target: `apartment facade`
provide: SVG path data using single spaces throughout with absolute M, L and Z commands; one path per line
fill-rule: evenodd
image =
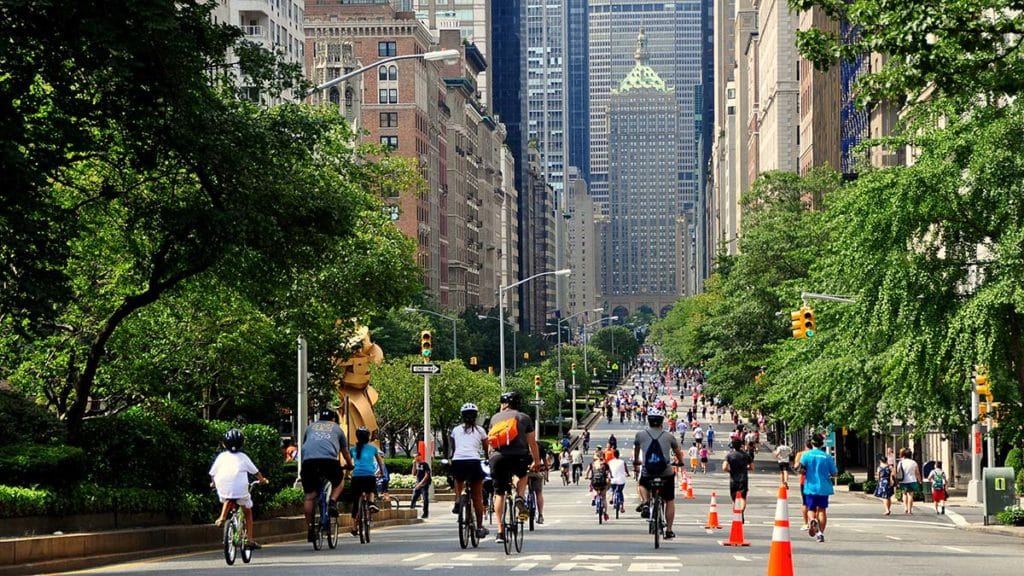
M 305 0 L 222 0 L 211 15 L 215 23 L 227 23 L 238 27 L 242 30 L 244 39 L 255 43 L 272 52 L 279 52 L 286 63 L 303 64 L 305 60 L 304 18 Z M 293 95 L 286 94 L 279 98 L 272 98 L 265 94 L 259 94 L 254 89 L 248 94 L 249 98 L 267 105 L 279 104 Z
M 445 29 L 455 29 L 459 30 L 461 40 L 476 46 L 485 62 L 485 69 L 480 72 L 476 79 L 478 93 L 477 97 L 483 106 L 490 107 L 492 100 L 490 92 L 492 84 L 491 78 L 492 68 L 489 56 L 491 43 L 491 0 L 405 0 L 415 11 L 417 19 L 423 22 L 435 37 L 439 37 L 439 31 Z
M 826 166 L 838 171 L 841 167 L 840 128 L 839 112 L 842 106 L 840 88 L 840 71 L 836 66 L 827 71 L 817 70 L 810 61 L 800 58 L 800 143 L 799 172 L 804 175 L 813 167 Z M 799 26 L 802 31 L 813 28 L 839 34 L 839 23 L 825 15 L 818 6 L 799 14 Z
M 592 310 L 600 306 L 600 296 L 597 279 L 598 259 L 600 253 L 595 220 L 595 207 L 587 189 L 587 184 L 580 170 L 570 165 L 568 170 L 565 194 L 567 209 L 562 216 L 566 229 L 567 265 L 573 272 L 567 279 L 567 301 L 561 317 L 567 317 L 586 310 Z
M 789 10 L 786 0 L 762 0 L 759 9 L 758 67 L 757 72 L 758 94 L 758 173 L 776 170 L 798 173 L 798 160 L 800 155 L 799 134 L 800 85 L 798 79 L 800 60 L 795 44 L 800 15 Z

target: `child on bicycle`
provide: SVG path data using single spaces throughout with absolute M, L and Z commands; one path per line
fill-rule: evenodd
M 608 465 L 604 462 L 605 455 L 604 451 L 599 450 L 594 453 L 593 460 L 586 473 L 586 478 L 590 480 L 590 487 L 596 494 L 593 502 L 596 507 L 598 501 L 603 503 L 602 509 L 604 510 L 604 520 L 608 520 L 606 492 L 608 487 L 610 475 Z
M 253 504 L 249 490 L 249 474 L 254 475 L 262 485 L 268 482 L 249 457 L 242 451 L 244 436 L 240 430 L 233 428 L 225 432 L 222 443 L 225 449 L 216 457 L 209 471 L 211 478 L 223 505 L 219 516 L 214 524 L 220 526 L 227 520 L 230 503 L 233 499 L 243 509 L 248 537 L 246 546 L 252 549 L 257 549 L 261 547 L 254 539 L 253 517 L 252 508 Z
M 350 484 L 351 514 L 354 521 L 350 532 L 354 535 L 358 534 L 358 525 L 355 520 L 358 514 L 360 500 L 365 494 L 370 496 L 370 503 L 369 508 L 372 513 L 380 510 L 373 501 L 372 496 L 376 490 L 376 479 L 384 467 L 384 463 L 378 449 L 373 444 L 369 444 L 370 438 L 370 431 L 365 427 L 360 426 L 356 431 L 357 444 L 349 449 L 354 465 Z

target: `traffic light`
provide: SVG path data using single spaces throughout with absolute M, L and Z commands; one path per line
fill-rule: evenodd
M 985 402 L 979 402 L 978 409 L 978 413 L 979 419 L 986 417 L 988 412 L 988 404 Z
M 992 401 L 992 395 L 990 385 L 989 378 L 986 366 L 976 366 L 976 372 L 974 378 L 974 389 L 979 397 L 985 397 L 986 401 Z
M 473 366 L 477 366 L 478 364 L 478 357 L 476 356 L 471 356 L 470 359 L 470 365 Z
M 813 337 L 816 332 L 814 308 L 810 307 L 804 307 L 804 329 L 807 337 Z
M 573 362 L 571 364 L 571 370 L 572 374 L 575 374 L 576 370 L 576 364 L 577 363 Z
M 807 337 L 804 329 L 802 309 L 791 312 L 791 326 L 793 339 L 794 338 L 802 339 Z
M 429 359 L 431 355 L 432 351 L 432 334 L 429 330 L 425 330 L 421 332 L 421 354 L 424 358 Z
M 539 394 L 541 390 L 541 377 L 539 374 L 534 376 L 534 389 L 535 393 Z
M 530 357 L 530 356 L 529 352 L 523 352 L 523 357 L 524 361 L 529 361 Z

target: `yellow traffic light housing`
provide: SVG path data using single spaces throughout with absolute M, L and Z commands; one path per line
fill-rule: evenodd
M 523 352 L 523 357 L 524 361 L 528 361 L 530 359 L 530 355 L 529 352 Z
M 803 316 L 803 308 L 799 310 L 791 312 L 791 323 L 792 337 L 795 338 L 802 339 L 807 337 L 804 327 Z
M 807 337 L 813 337 L 816 333 L 815 313 L 813 308 L 809 307 L 803 307 L 803 324 L 804 332 Z
M 985 397 L 987 401 L 992 401 L 992 395 L 987 367 L 988 366 L 981 365 L 976 366 L 974 380 L 974 389 L 979 397 Z
M 541 390 L 541 377 L 539 374 L 534 376 L 534 391 L 538 394 Z
M 979 402 L 978 409 L 978 413 L 979 419 L 986 417 L 989 409 L 987 402 Z
M 573 362 L 571 364 L 571 371 L 574 375 L 576 371 L 576 364 L 577 363 Z
M 425 358 L 429 360 L 432 352 L 432 334 L 430 330 L 425 330 L 421 332 L 421 355 Z
M 470 365 L 473 366 L 477 366 L 478 364 L 478 357 L 476 356 L 471 356 L 470 359 Z

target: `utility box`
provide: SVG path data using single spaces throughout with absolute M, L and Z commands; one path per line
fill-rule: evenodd
M 1008 507 L 1016 504 L 1016 499 L 1014 483 L 1014 469 L 1010 467 L 992 467 L 983 469 L 983 496 L 985 508 L 985 524 L 989 523 L 987 517 L 994 516 Z

